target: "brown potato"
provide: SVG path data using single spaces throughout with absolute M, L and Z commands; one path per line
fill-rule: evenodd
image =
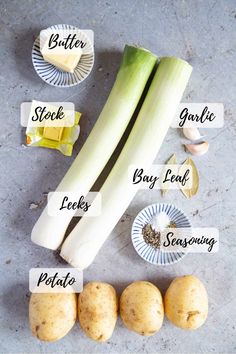
M 77 298 L 75 293 L 33 293 L 31 296 L 29 306 L 29 315 L 30 327 L 33 335 L 39 339 L 45 341 L 55 341 L 65 336 L 70 330 L 73 326 L 76 320 L 77 314 Z
M 196 277 L 192 275 L 187 275 L 181 277 L 175 278 L 170 285 L 166 292 L 164 300 L 165 306 L 165 312 L 169 320 L 175 325 L 184 329 L 196 329 L 203 325 L 207 317 L 208 313 L 208 299 L 207 292 L 202 282 Z
M 162 296 L 158 288 L 151 283 L 146 281 L 138 281 L 129 285 L 123 292 L 121 296 L 120 303 L 120 311 L 121 317 L 126 327 L 133 331 L 145 336 L 150 336 L 158 332 L 162 325 L 164 316 L 164 310 L 163 305 Z
M 114 288 L 110 285 L 106 283 L 100 282 L 90 282 L 85 286 L 78 299 L 78 314 L 79 320 L 81 327 L 85 332 L 87 336 L 96 341 L 103 342 L 107 340 L 111 337 L 115 327 L 118 315 L 118 301 L 116 292 Z

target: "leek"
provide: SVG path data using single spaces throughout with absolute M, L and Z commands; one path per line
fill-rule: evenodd
M 102 211 L 101 215 L 95 218 L 87 218 L 83 217 L 70 234 L 62 246 L 61 255 L 65 260 L 73 266 L 82 270 L 90 265 L 93 261 L 99 250 L 132 200 L 138 188 L 128 183 L 128 171 L 129 165 L 133 165 L 149 167 L 151 166 L 161 146 L 173 118 L 191 74 L 192 68 L 188 63 L 178 58 L 167 57 L 161 59 L 136 121 L 119 157 L 100 191 L 102 195 Z
M 146 84 L 157 60 L 156 56 L 146 49 L 129 46 L 125 46 L 122 61 L 114 85 L 105 105 L 95 125 L 77 157 L 57 188 L 56 191 L 69 192 L 75 192 L 80 190 L 85 196 L 89 191 L 108 161 L 119 142 L 134 112 L 144 90 Z M 67 228 L 71 220 L 71 214 L 64 218 L 48 216 L 46 207 L 32 230 L 31 238 L 34 243 L 54 250 L 58 248 L 63 240 Z

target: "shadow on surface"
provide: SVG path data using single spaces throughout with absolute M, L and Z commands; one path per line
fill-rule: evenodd
M 16 331 L 17 332 L 21 330 L 28 324 L 28 308 L 30 293 L 28 290 L 29 286 L 27 283 L 15 284 L 8 288 L 6 292 L 4 293 L 2 298 L 4 309 L 11 319 L 9 326 L 6 326 L 5 330 L 9 329 L 14 335 Z M 7 319 L 7 314 L 4 318 Z

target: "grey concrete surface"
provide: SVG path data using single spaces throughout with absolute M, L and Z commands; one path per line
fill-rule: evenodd
M 1 229 L 1 296 L 0 353 L 9 353 L 167 353 L 236 353 L 235 318 L 235 233 L 235 158 L 236 152 L 235 139 L 236 127 L 235 120 L 236 106 L 235 102 L 236 44 L 236 4 L 234 0 L 198 1 L 128 1 L 76 1 L 71 0 L 31 1 L 1 1 L 0 34 L 0 71 L 1 99 L 0 159 L 1 173 L 0 191 L 1 209 L 0 221 Z M 28 272 L 31 267 L 52 267 L 64 265 L 57 253 L 35 246 L 30 240 L 31 230 L 45 203 L 45 193 L 53 191 L 69 167 L 97 118 L 112 86 L 125 43 L 140 45 L 149 49 L 159 56 L 176 55 L 188 60 L 193 66 L 194 70 L 183 101 L 202 102 L 223 102 L 225 106 L 225 124 L 223 128 L 204 131 L 210 143 L 209 153 L 194 159 L 200 172 L 200 189 L 198 195 L 187 201 L 179 191 L 172 191 L 163 199 L 158 191 L 143 191 L 139 192 L 119 222 L 93 264 L 84 274 L 85 281 L 98 280 L 110 282 L 121 292 L 128 283 L 140 279 L 147 279 L 158 285 L 163 294 L 173 277 L 186 274 L 194 274 L 200 277 L 207 287 L 209 298 L 209 316 L 206 324 L 197 331 L 187 332 L 175 327 L 166 319 L 159 333 L 149 338 L 141 337 L 127 330 L 119 320 L 112 337 L 106 344 L 98 344 L 86 338 L 77 324 L 65 338 L 52 344 L 40 342 L 31 335 L 28 324 Z M 194 226 L 219 227 L 221 240 L 219 253 L 207 255 L 203 254 L 188 255 L 178 264 L 165 268 L 152 266 L 141 260 L 134 250 L 130 238 L 130 228 L 136 214 L 146 205 L 158 201 L 172 202 L 188 214 Z M 66 23 L 94 30 L 96 59 L 93 71 L 89 78 L 79 86 L 67 89 L 59 89 L 48 86 L 36 75 L 31 62 L 31 50 L 34 39 L 41 29 L 57 23 Z M 58 152 L 45 149 L 24 148 L 24 130 L 20 125 L 20 103 L 31 99 L 58 101 L 73 101 L 77 109 L 82 112 L 81 129 L 82 133 L 71 158 L 65 157 Z M 174 151 L 181 163 L 187 156 L 182 147 L 183 137 L 179 131 L 170 129 L 156 161 L 162 164 Z M 30 203 L 40 204 L 38 208 L 30 209 Z

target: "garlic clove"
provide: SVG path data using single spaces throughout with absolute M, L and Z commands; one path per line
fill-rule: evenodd
M 186 138 L 190 140 L 193 140 L 194 141 L 199 139 L 203 136 L 201 136 L 199 130 L 196 128 L 183 128 L 183 133 Z
M 204 154 L 208 151 L 209 147 L 209 143 L 205 141 L 198 144 L 186 144 L 184 145 L 187 150 L 192 154 L 196 156 L 200 156 Z

